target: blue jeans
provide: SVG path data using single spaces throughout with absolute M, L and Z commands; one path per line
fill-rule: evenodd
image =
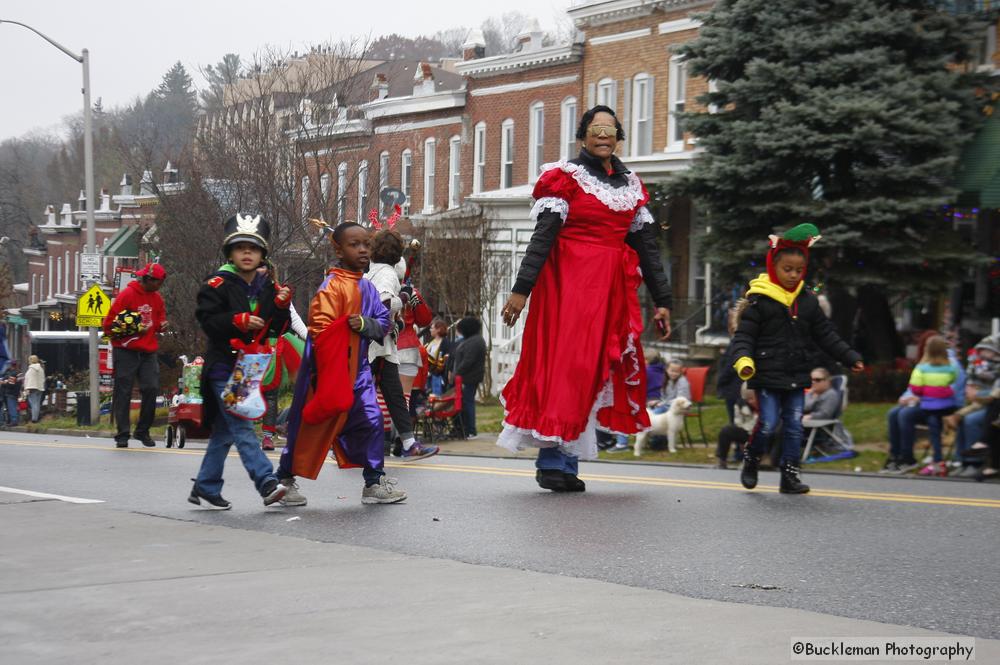
M 536 464 L 536 468 L 542 470 L 554 470 L 573 475 L 578 475 L 578 457 L 565 454 L 557 447 L 548 447 L 546 448 L 540 448 Z
M 4 396 L 5 405 L 7 412 L 7 423 L 12 426 L 17 426 L 19 423 L 18 400 L 16 395 L 8 394 Z
M 966 460 L 965 453 L 974 442 L 985 441 L 987 409 L 981 409 L 965 416 L 961 420 L 956 431 L 955 440 L 955 457 L 962 461 L 978 461 L 978 458 L 970 458 Z
M 803 431 L 801 420 L 804 402 L 804 392 L 800 390 L 775 390 L 762 388 L 757 390 L 759 409 L 758 421 L 750 439 L 749 450 L 755 457 L 760 458 L 766 451 L 769 443 L 780 421 L 783 425 L 781 462 L 798 465 L 800 461 Z
M 196 481 L 200 489 L 206 493 L 214 495 L 221 494 L 223 483 L 223 471 L 227 455 L 231 447 L 235 443 L 242 462 L 257 490 L 264 497 L 264 490 L 269 483 L 277 480 L 271 462 L 262 450 L 253 423 L 228 414 L 224 409 L 219 396 L 226 384 L 226 380 L 211 380 L 212 395 L 204 398 L 215 400 L 219 410 L 212 427 L 212 433 L 208 443 Z
M 933 462 L 939 462 L 943 461 L 942 443 L 942 437 L 943 417 L 954 412 L 956 408 L 952 407 L 948 409 L 932 410 L 924 410 L 929 433 L 929 437 L 933 450 Z
M 888 412 L 887 416 L 888 432 L 890 448 L 889 455 L 896 460 L 910 464 L 915 463 L 913 452 L 915 437 L 915 427 L 919 424 L 926 424 L 927 420 L 925 412 L 918 406 L 911 406 L 897 405 Z
M 440 396 L 444 393 L 445 387 L 444 377 L 440 375 L 435 375 L 431 374 L 429 377 L 429 393 Z
M 31 422 L 38 422 L 40 418 L 42 395 L 42 390 L 29 390 L 27 397 L 30 409 Z

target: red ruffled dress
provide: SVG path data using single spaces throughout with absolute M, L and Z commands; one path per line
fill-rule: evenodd
M 654 221 L 645 206 L 650 196 L 635 173 L 628 173 L 626 186 L 615 187 L 591 174 L 584 165 L 567 162 L 546 165 L 534 189 L 533 219 L 546 209 L 557 212 L 564 221 L 532 289 L 519 362 L 501 396 L 506 414 L 498 445 L 511 450 L 559 446 L 562 452 L 589 460 L 597 456 L 595 425 L 612 432 L 629 434 L 643 431 L 651 426 L 645 406 L 645 365 L 639 340 L 643 325 L 637 290 L 642 280 L 637 252 L 625 242 L 626 233 Z

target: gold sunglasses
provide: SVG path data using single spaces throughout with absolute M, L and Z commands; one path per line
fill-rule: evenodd
M 617 138 L 617 129 L 615 126 L 603 125 L 598 125 L 594 124 L 589 126 L 587 132 L 591 137 L 602 138 Z

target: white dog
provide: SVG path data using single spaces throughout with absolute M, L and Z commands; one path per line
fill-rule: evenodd
M 637 434 L 634 449 L 635 456 L 641 456 L 643 446 L 647 437 L 653 435 L 667 436 L 669 452 L 673 453 L 677 452 L 676 445 L 678 435 L 684 428 L 685 415 L 691 404 L 690 400 L 682 396 L 677 396 L 671 403 L 668 411 L 655 415 L 650 409 L 648 412 L 651 423 L 651 429 Z

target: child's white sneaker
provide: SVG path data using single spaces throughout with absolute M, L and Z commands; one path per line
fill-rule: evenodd
M 362 494 L 362 504 L 378 504 L 395 503 L 403 501 L 407 498 L 406 493 L 396 487 L 397 479 L 382 475 L 377 484 L 365 487 Z

